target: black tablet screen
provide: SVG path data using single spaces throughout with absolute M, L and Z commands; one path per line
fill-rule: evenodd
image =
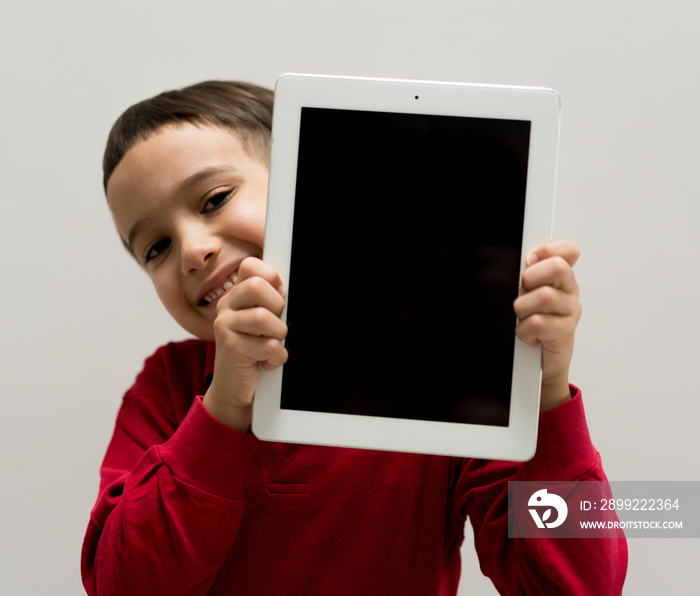
M 529 121 L 302 108 L 288 303 L 288 362 L 283 369 L 281 406 L 285 409 L 507 426 L 508 422 L 516 319 L 512 305 L 518 291 L 530 128 Z

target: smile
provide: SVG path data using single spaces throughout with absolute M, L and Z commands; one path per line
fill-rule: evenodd
M 236 272 L 219 287 L 213 290 L 209 294 L 205 295 L 200 303 L 202 305 L 208 305 L 210 304 L 220 297 L 237 283 L 238 279 L 238 273 Z

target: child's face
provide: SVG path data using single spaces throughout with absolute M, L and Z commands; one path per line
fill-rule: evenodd
M 249 154 L 235 133 L 218 126 L 166 125 L 130 149 L 115 169 L 107 184 L 107 197 L 118 231 L 151 278 L 160 299 L 173 318 L 186 330 L 203 339 L 214 340 L 213 324 L 216 314 L 217 292 L 229 290 L 235 282 L 240 262 L 247 256 L 261 257 L 264 235 L 268 174 L 268 168 L 261 160 Z

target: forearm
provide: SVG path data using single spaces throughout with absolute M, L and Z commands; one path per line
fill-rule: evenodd
M 466 469 L 462 475 L 460 491 L 465 494 L 465 509 L 474 528 L 475 544 L 483 571 L 503 594 L 541 594 L 546 593 L 597 594 L 620 594 L 623 585 L 627 566 L 627 547 L 625 538 L 585 539 L 533 539 L 508 537 L 508 481 L 569 481 L 588 480 L 607 481 L 598 454 L 590 441 L 580 393 L 572 387 L 573 397 L 560 407 L 541 414 L 537 450 L 532 460 L 518 465 L 505 462 L 469 462 L 473 470 Z
M 150 447 L 133 470 L 126 471 L 105 487 L 93 512 L 83 548 L 83 580 L 89 594 L 205 594 L 215 579 L 217 573 L 235 538 L 243 511 L 242 487 L 248 465 L 258 445 L 255 437 L 232 431 L 210 418 L 197 399 L 192 410 L 175 434 L 163 444 Z M 105 466 L 110 465 L 110 451 Z

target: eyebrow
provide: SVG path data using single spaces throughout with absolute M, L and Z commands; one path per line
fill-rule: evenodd
M 178 184 L 174 193 L 178 194 L 188 190 L 195 186 L 204 180 L 217 174 L 224 172 L 236 172 L 235 168 L 229 165 L 222 165 L 218 166 L 213 166 L 205 168 L 193 174 Z
M 211 177 L 224 172 L 235 172 L 237 169 L 229 165 L 220 165 L 205 168 L 191 175 L 182 181 L 176 186 L 173 194 L 177 195 L 186 192 L 196 186 L 203 181 Z M 141 229 L 154 219 L 151 217 L 146 217 L 137 221 L 131 228 L 129 232 L 125 244 L 130 253 L 135 256 L 133 248 L 133 242 L 136 236 L 140 233 Z

